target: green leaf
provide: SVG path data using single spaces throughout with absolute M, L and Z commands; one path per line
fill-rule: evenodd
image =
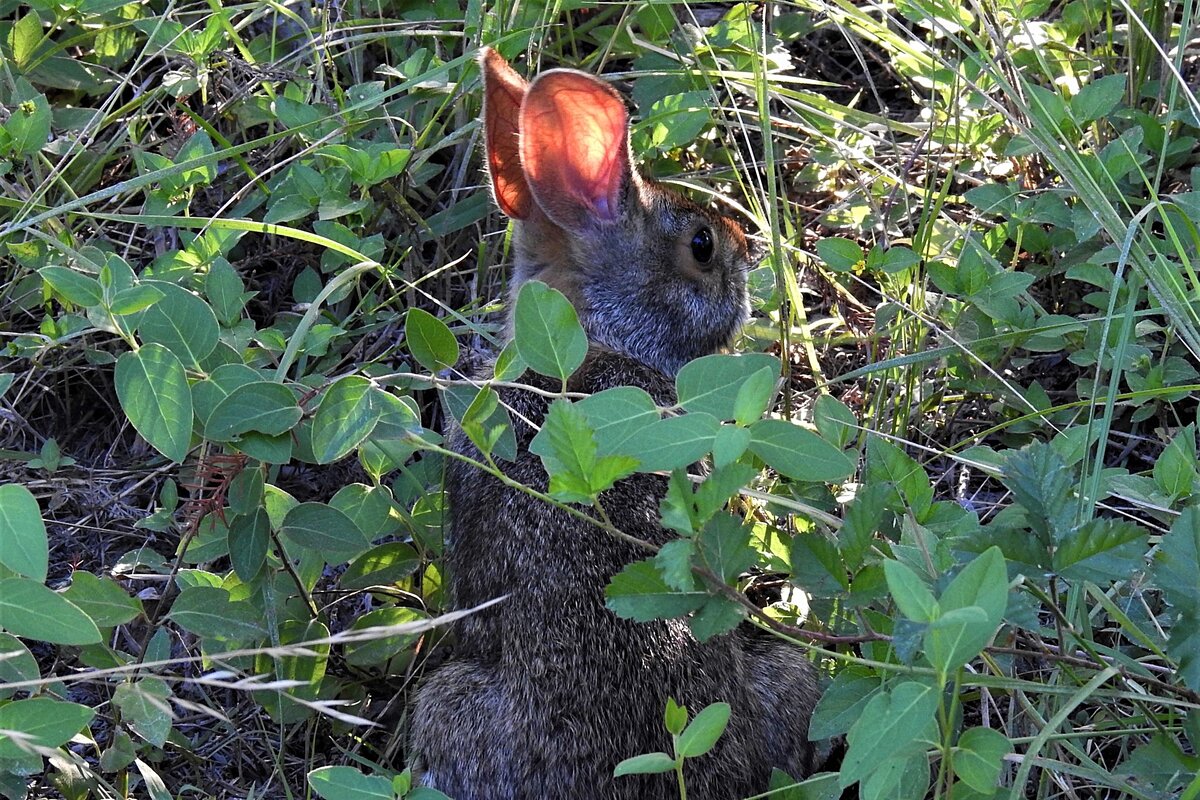
M 22 738 L 28 745 L 46 748 L 55 748 L 64 744 L 83 729 L 94 717 L 96 711 L 83 705 L 61 701 L 46 697 L 38 697 L 9 703 L 0 707 L 0 730 L 11 731 L 23 734 Z M 0 738 L 0 758 L 17 759 L 24 757 L 30 752 L 18 746 L 16 737 L 5 736 Z
M 686 758 L 699 757 L 710 751 L 727 727 L 731 714 L 731 706 L 724 702 L 718 702 L 710 705 L 699 712 L 679 737 L 676 748 L 677 755 Z
M 238 387 L 261 380 L 262 376 L 254 369 L 244 364 L 234 363 L 222 365 L 214 369 L 209 376 L 193 385 L 192 394 L 196 417 L 202 425 L 206 425 L 216 407 Z
M 999 625 L 1007 609 L 1009 590 L 1004 556 L 998 547 L 993 546 L 975 558 L 959 572 L 941 594 L 938 603 L 943 612 L 975 605 L 982 608 L 993 626 Z
M 740 518 L 728 513 L 720 513 L 708 521 L 696 540 L 699 561 L 713 571 L 719 578 L 727 583 L 731 582 L 755 563 L 757 556 L 756 552 L 750 545 L 750 529 Z
M 1147 531 L 1131 522 L 1109 518 L 1094 518 L 1062 536 L 1058 547 L 1054 550 L 1051 562 L 1054 570 L 1069 580 L 1084 580 L 1103 583 L 1129 576 L 1133 571 L 1141 567 L 1146 548 Z
M 844 448 L 854 439 L 858 432 L 858 420 L 845 404 L 828 394 L 823 394 L 818 397 L 814 406 L 813 421 L 820 436 L 840 449 Z
M 675 767 L 675 760 L 666 753 L 656 752 L 632 757 L 621 761 L 614 770 L 614 777 L 641 774 L 656 774 L 672 771 Z
M 867 704 L 861 716 L 848 733 L 848 749 L 842 764 L 839 782 L 842 789 L 872 773 L 878 765 L 892 758 L 924 749 L 926 740 L 931 738 L 936 728 L 935 716 L 940 695 L 932 686 L 912 681 L 905 681 L 873 696 Z
M 836 272 L 849 272 L 864 261 L 864 257 L 861 247 L 854 241 L 843 238 L 823 238 L 816 243 L 816 248 L 819 256 L 830 270 Z
M 160 344 L 148 344 L 134 352 L 127 352 L 118 359 L 115 372 L 116 389 L 122 409 L 140 435 L 168 459 L 178 463 L 187 455 L 191 432 L 193 411 L 191 394 L 183 366 L 172 352 Z
M 252 295 L 246 292 L 240 276 L 230 263 L 224 257 L 217 257 L 211 264 L 205 280 L 205 292 L 220 323 L 226 326 L 233 326 L 240 318 L 247 299 Z
M 2 128 L 11 136 L 11 148 L 18 156 L 31 156 L 39 152 L 47 143 L 51 128 L 51 109 L 44 95 L 37 91 L 25 78 L 18 76 L 15 81 L 15 88 L 11 95 L 11 114 Z
M 308 773 L 308 784 L 315 793 L 326 800 L 393 800 L 394 796 L 391 780 L 378 776 L 368 776 L 351 767 L 339 766 L 330 766 L 316 769 Z
M 43 39 L 43 26 L 39 16 L 35 11 L 30 11 L 18 19 L 12 26 L 9 32 L 8 43 L 12 53 L 12 57 L 18 69 L 18 74 L 22 73 Z
M 46 580 L 48 566 L 48 542 L 46 530 L 37 501 L 31 492 L 23 486 L 16 484 L 0 485 L 0 564 L 19 574 L 33 579 L 40 583 Z
M 733 420 L 737 414 L 738 397 L 745 384 L 753 378 L 755 383 L 742 402 L 748 406 L 763 400 L 763 393 L 769 393 L 780 371 L 780 362 L 773 355 L 751 354 L 714 354 L 695 359 L 685 364 L 675 378 L 678 402 L 686 411 L 708 414 L 719 420 Z M 768 374 L 767 379 L 759 374 L 765 370 Z
M 638 472 L 670 471 L 679 468 L 685 468 L 699 460 L 711 450 L 720 425 L 715 417 L 704 413 L 690 413 L 679 416 L 671 417 L 654 422 L 642 429 L 637 436 L 626 443 L 623 449 L 640 462 Z
M 622 386 L 605 390 L 579 400 L 575 404 L 586 416 L 594 432 L 599 456 L 624 453 L 628 443 L 648 427 L 659 420 L 659 411 L 650 395 L 640 387 Z
M 443 321 L 421 309 L 413 307 L 406 313 L 405 339 L 411 353 L 416 360 L 430 372 L 435 373 L 453 366 L 459 358 L 459 346 L 453 334 Z
M 1126 74 L 1115 74 L 1101 77 L 1093 80 L 1081 89 L 1070 101 L 1071 112 L 1077 124 L 1081 126 L 1106 116 L 1114 110 L 1124 97 L 1127 78 Z
M 161 678 L 149 677 L 133 683 L 123 683 L 117 686 L 113 696 L 113 702 L 120 709 L 122 721 L 130 726 L 134 732 L 156 747 L 161 747 L 165 744 L 171 729 L 173 717 L 170 709 L 169 700 L 172 694 L 167 684 Z
M 857 668 L 848 668 L 839 672 L 821 696 L 813 712 L 809 729 L 810 739 L 815 742 L 844 734 L 861 718 L 868 702 L 880 688 L 880 680 L 876 676 L 864 674 Z
M 606 588 L 606 604 L 610 610 L 622 617 L 642 622 L 654 619 L 679 617 L 701 607 L 709 596 L 704 591 L 679 592 L 671 589 L 664 580 L 651 559 L 632 563 L 614 577 Z
M 594 435 L 586 416 L 578 406 L 563 399 L 557 399 L 551 404 L 540 431 L 529 446 L 530 451 L 540 456 L 550 477 L 549 487 L 551 495 L 565 502 L 588 503 L 601 492 L 611 487 L 615 481 L 632 473 L 637 466 L 637 460 L 627 456 L 609 456 L 597 458 L 597 448 Z
M 244 643 L 256 642 L 266 636 L 265 622 L 256 607 L 251 602 L 231 600 L 229 592 L 222 587 L 199 585 L 184 587 L 172 605 L 169 617 L 185 629 L 206 639 Z
M 931 664 L 944 677 L 963 665 L 979 653 L 995 633 L 996 627 L 989 619 L 987 613 L 979 606 L 967 606 L 945 611 L 926 628 L 924 636 L 925 652 Z
M 712 449 L 714 465 L 718 468 L 726 467 L 739 459 L 746 451 L 750 444 L 752 436 L 748 429 L 727 424 L 720 427 L 714 439 Z
M 688 715 L 686 706 L 681 706 L 675 701 L 673 697 L 668 697 L 664 715 L 664 725 L 670 734 L 677 735 L 682 732 L 688 721 Z
M 292 390 L 283 384 L 272 381 L 256 381 L 236 387 L 213 410 L 204 429 L 206 437 L 218 441 L 230 441 L 247 432 L 254 431 L 270 436 L 276 436 L 290 431 L 302 417 L 302 411 Z
M 726 598 L 710 595 L 702 607 L 688 618 L 688 626 L 697 640 L 702 643 L 713 637 L 727 633 L 737 627 L 745 617 L 746 611 L 742 605 Z
M 654 563 L 662 576 L 664 581 L 670 588 L 680 591 L 689 592 L 695 589 L 695 582 L 692 570 L 691 560 L 694 553 L 694 544 L 691 539 L 672 539 L 665 543 L 654 557 Z
M 1155 554 L 1152 572 L 1155 583 L 1161 587 L 1164 598 L 1170 604 L 1173 618 L 1166 650 L 1179 664 L 1179 676 L 1191 690 L 1200 690 L 1200 595 L 1197 591 L 1197 576 L 1200 571 L 1200 508 L 1190 506 L 1185 508 L 1161 541 L 1159 551 Z
M 131 596 L 119 585 L 111 579 L 98 577 L 88 572 L 78 571 L 72 573 L 71 585 L 61 594 L 76 606 L 100 628 L 109 628 L 129 622 L 142 613 L 142 606 L 139 600 Z
M 264 566 L 270 537 L 270 522 L 265 508 L 259 507 L 251 513 L 239 515 L 230 525 L 227 532 L 228 550 L 232 567 L 242 583 L 248 583 L 256 577 Z
M 14 688 L 6 688 L 5 684 L 39 680 L 40 674 L 38 664 L 26 646 L 17 638 L 8 634 L 0 633 L 0 700 L 5 700 L 18 690 Z
M 777 371 L 769 367 L 764 367 L 747 378 L 738 390 L 733 406 L 733 420 L 740 426 L 748 426 L 763 415 L 771 403 L 779 377 Z
M 1154 481 L 1165 494 L 1173 498 L 1185 496 L 1191 493 L 1197 477 L 1197 456 L 1195 423 L 1181 429 L 1154 462 L 1153 471 Z
M 161 290 L 150 285 L 140 284 L 119 290 L 113 297 L 108 309 L 116 316 L 130 315 L 144 310 L 160 300 L 164 296 Z
M 889 559 L 882 562 L 889 590 L 899 610 L 907 618 L 916 622 L 925 623 L 931 622 L 939 616 L 940 610 L 938 604 L 929 588 L 914 571 L 901 562 Z
M 339 560 L 346 560 L 359 554 L 369 546 L 370 542 L 346 514 L 326 504 L 306 501 L 289 510 L 283 522 L 281 534 L 290 541 L 324 555 L 328 563 L 335 563 Z
M 371 381 L 361 376 L 349 375 L 337 380 L 324 394 L 314 417 L 312 431 L 312 450 L 319 464 L 332 463 L 347 455 L 372 433 L 384 410 L 380 405 L 374 402 L 375 395 Z
M 1012 748 L 1007 737 L 998 731 L 983 727 L 973 727 L 963 732 L 955 749 L 953 763 L 956 776 L 973 789 L 988 796 L 996 791 L 1004 756 L 1010 752 Z
M 565 381 L 582 363 L 587 353 L 587 337 L 580 323 L 575 309 L 563 294 L 539 281 L 529 281 L 520 287 L 515 307 L 514 324 L 516 346 L 521 357 L 536 372 Z
M 835 482 L 847 478 L 854 472 L 855 464 L 846 454 L 816 434 L 793 423 L 782 420 L 766 419 L 755 423 L 750 428 L 752 435 L 750 449 L 770 466 L 782 474 L 794 480 L 818 482 Z
M 495 379 L 499 381 L 515 381 L 527 370 L 528 366 L 519 354 L 515 341 L 510 341 L 505 345 L 496 359 L 493 367 Z
M 140 285 L 157 289 L 164 294 L 158 302 L 145 309 L 137 323 L 138 336 L 145 342 L 161 344 L 172 352 L 187 366 L 196 367 L 214 350 L 219 340 L 220 329 L 215 315 L 210 306 L 194 294 L 175 284 L 163 281 L 147 281 Z
M 95 623 L 77 607 L 61 595 L 34 581 L 23 577 L 0 579 L 0 628 L 14 635 L 54 644 L 75 645 L 92 644 L 101 641 L 101 635 Z
M 369 628 L 387 626 L 401 626 L 400 631 L 386 636 L 354 642 L 348 642 L 345 647 L 346 662 L 354 666 L 365 667 L 382 665 L 397 655 L 409 650 L 424 633 L 423 624 L 429 617 L 426 613 L 416 609 L 401 607 L 389 607 L 371 611 L 357 618 L 351 627 L 351 631 L 361 631 Z
M 46 284 L 50 286 L 57 294 L 76 306 L 85 307 L 99 306 L 103 297 L 103 291 L 99 282 L 95 278 L 62 266 L 47 266 L 39 269 L 38 273 Z
M 387 542 L 369 550 L 352 561 L 338 581 L 339 587 L 345 590 L 357 590 L 372 586 L 380 586 L 398 583 L 414 573 L 421 564 L 421 559 L 411 545 L 400 542 Z

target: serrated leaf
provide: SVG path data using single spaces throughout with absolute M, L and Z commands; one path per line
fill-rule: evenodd
M 901 562 L 889 559 L 882 563 L 889 591 L 899 610 L 907 618 L 916 622 L 927 623 L 937 618 L 940 612 L 938 604 L 929 588 L 913 570 Z
M 1062 536 L 1051 560 L 1053 569 L 1069 580 L 1086 580 L 1101 583 L 1126 577 L 1141 566 L 1146 547 L 1147 532 L 1135 523 L 1109 518 L 1094 518 Z
M 48 567 L 48 542 L 46 528 L 36 499 L 25 487 L 17 484 L 0 485 L 0 564 L 17 573 L 41 583 L 45 581 Z
M 710 596 L 703 606 L 688 618 L 688 626 L 698 641 L 703 643 L 715 636 L 724 634 L 736 628 L 745 617 L 746 611 L 741 604 L 723 597 Z
M 751 390 L 760 394 L 764 391 L 763 376 L 755 377 L 765 369 L 768 374 L 768 381 L 772 387 L 780 369 L 780 362 L 774 356 L 750 353 L 746 354 L 714 354 L 692 360 L 682 367 L 675 378 L 678 403 L 689 412 L 708 414 L 719 420 L 735 419 L 737 398 L 744 385 L 753 377 L 759 387 Z M 744 402 L 762 399 L 748 396 Z
M 756 562 L 757 554 L 750 544 L 750 530 L 739 518 L 721 512 L 707 522 L 696 540 L 699 560 L 716 574 L 719 578 L 727 583 L 731 582 Z
M 565 381 L 583 362 L 588 348 L 587 338 L 573 306 L 563 294 L 539 281 L 527 281 L 519 290 L 515 308 L 514 321 L 515 341 L 521 358 L 536 372 Z
M 1054 544 L 1073 527 L 1072 499 L 1076 482 L 1074 474 L 1052 446 L 1040 442 L 1008 455 L 1003 471 L 1002 482 L 1012 490 L 1016 499 L 1026 510 L 1030 524 L 1046 546 Z
M 682 592 L 674 591 L 664 580 L 651 559 L 632 563 L 612 578 L 605 591 L 607 607 L 620 616 L 641 622 L 656 619 L 680 617 L 701 607 L 709 596 L 703 591 Z
M 95 623 L 77 607 L 61 595 L 28 578 L 16 577 L 0 580 L 0 628 L 14 635 L 54 644 L 77 645 L 92 644 L 101 641 L 101 635 Z
M 691 561 L 694 551 L 694 543 L 688 539 L 675 539 L 665 543 L 654 557 L 654 563 L 661 574 L 665 583 L 671 588 L 679 591 L 688 592 L 695 589 L 695 583 L 692 571 Z
M 95 715 L 94 710 L 79 704 L 61 701 L 46 697 L 36 697 L 0 705 L 0 730 L 20 732 L 28 745 L 54 749 L 64 744 L 83 729 Z M 0 759 L 19 759 L 27 755 L 29 751 L 19 747 L 16 737 L 0 737 Z
M 99 306 L 103 297 L 103 292 L 99 283 L 95 278 L 65 267 L 55 266 L 47 266 L 39 269 L 38 273 L 46 284 L 50 286 L 55 292 L 71 303 L 81 307 Z
M 459 346 L 453 334 L 443 321 L 422 309 L 414 307 L 407 310 L 405 328 L 405 339 L 410 352 L 417 361 L 429 371 L 435 373 L 453 366 L 457 362 L 459 355 Z
M 1154 580 L 1161 589 L 1174 614 L 1165 650 L 1179 662 L 1179 676 L 1188 687 L 1200 691 L 1200 595 L 1197 591 L 1197 577 L 1200 572 L 1200 508 L 1190 506 L 1185 508 L 1161 541 L 1159 551 L 1155 556 L 1152 571 Z
M 254 431 L 270 436 L 276 436 L 290 431 L 301 419 L 302 411 L 292 390 L 280 383 L 272 381 L 255 381 L 237 387 L 215 406 L 204 429 L 206 437 L 218 441 L 230 441 L 247 432 Z
M 731 706 L 724 702 L 716 702 L 700 711 L 680 735 L 676 747 L 677 755 L 687 758 L 699 757 L 710 751 L 727 727 L 732 711 Z
M 312 451 L 319 464 L 332 463 L 347 455 L 372 433 L 383 412 L 383 408 L 374 401 L 375 395 L 371 381 L 361 376 L 349 375 L 339 379 L 332 384 L 322 398 L 313 420 L 312 433 Z
M 673 770 L 675 766 L 675 760 L 666 753 L 656 752 L 639 755 L 626 759 L 618 763 L 614 770 L 614 777 L 641 774 L 655 774 L 668 772 Z
M 782 474 L 794 480 L 818 482 L 835 482 L 847 478 L 854 472 L 855 464 L 846 454 L 816 434 L 788 421 L 767 419 L 755 423 L 750 428 L 752 436 L 749 448 L 770 466 Z
M 193 409 L 190 389 L 183 366 L 175 355 L 164 346 L 157 344 L 147 344 L 137 351 L 124 353 L 118 360 L 115 372 L 115 383 L 119 401 L 124 412 L 140 435 L 162 454 L 174 462 L 182 462 L 187 453 L 191 435 Z

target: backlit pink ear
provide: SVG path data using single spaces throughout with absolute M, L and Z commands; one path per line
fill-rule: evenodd
M 503 213 L 514 219 L 526 219 L 533 207 L 533 199 L 523 173 L 519 152 L 520 109 L 529 84 L 515 72 L 499 53 L 488 46 L 480 50 L 480 61 L 484 78 L 484 130 L 486 157 L 496 200 Z
M 618 218 L 621 194 L 631 177 L 628 144 L 628 117 L 622 97 L 604 81 L 574 70 L 550 70 L 539 75 L 528 88 L 520 113 L 521 156 L 525 177 L 540 208 L 559 226 L 576 230 L 599 222 L 612 222 Z

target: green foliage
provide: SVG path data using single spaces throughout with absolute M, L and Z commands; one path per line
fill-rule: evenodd
M 1200 725 L 1200 534 L 1196 399 L 1200 383 L 1198 116 L 1189 81 L 1197 67 L 1186 45 L 1198 12 L 1187 4 L 997 3 L 986 7 L 904 0 L 886 18 L 858 4 L 727 7 L 369 4 L 342 11 L 268 4 L 141 4 L 116 1 L 0 5 L 0 584 L 0 781 L 0 796 L 185 795 L 188 785 L 223 786 L 187 758 L 211 743 L 213 728 L 178 715 L 207 705 L 266 757 L 250 782 L 331 797 L 431 797 L 364 721 L 384 681 L 404 699 L 424 668 L 445 598 L 442 418 L 455 421 L 479 450 L 477 469 L 507 478 L 518 447 L 514 419 L 494 383 L 555 382 L 532 448 L 548 474 L 540 495 L 610 529 L 605 491 L 636 472 L 666 475 L 661 521 L 679 537 L 617 572 L 604 592 L 610 611 L 639 622 L 678 617 L 702 641 L 751 622 L 799 639 L 828 679 L 811 725 L 815 740 L 846 736 L 848 752 L 837 774 L 771 784 L 778 797 L 834 796 L 842 786 L 864 798 L 1083 795 L 1144 798 L 1194 795 Z M 581 397 L 568 390 L 589 348 L 577 311 L 562 293 L 531 280 L 517 292 L 511 332 L 496 324 L 509 245 L 477 180 L 478 44 L 544 63 L 624 73 L 636 109 L 630 147 L 642 168 L 706 199 L 686 175 L 730 196 L 771 253 L 748 277 L 753 317 L 734 354 L 705 355 L 681 368 L 669 409 L 632 386 Z M 717 702 L 692 718 L 672 701 L 664 718 L 676 749 L 626 760 L 617 775 L 675 771 L 719 740 L 730 708 Z M 500 353 L 492 368 L 476 369 L 479 348 Z

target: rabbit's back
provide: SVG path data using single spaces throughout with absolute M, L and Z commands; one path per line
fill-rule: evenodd
M 456 661 L 428 680 L 414 716 L 414 750 L 421 753 L 460 752 L 493 766 L 483 774 L 465 775 L 453 768 L 424 763 L 430 784 L 462 800 L 515 797 L 624 798 L 647 800 L 678 797 L 672 775 L 613 778 L 612 769 L 626 757 L 672 748 L 661 718 L 669 697 L 685 704 L 694 712 L 715 701 L 729 702 L 734 710 L 729 728 L 712 753 L 688 765 L 689 795 L 703 800 L 740 797 L 763 788 L 773 765 L 798 774 L 808 766 L 805 731 L 783 717 L 804 709 L 773 710 L 770 705 L 812 703 L 813 682 L 802 652 L 735 632 L 700 643 L 682 619 L 637 623 L 618 617 L 605 607 L 604 588 L 614 574 L 649 552 L 456 460 L 448 469 L 447 486 L 451 508 L 446 552 L 456 607 L 469 607 L 505 594 L 506 600 L 456 623 Z M 667 479 L 656 475 L 635 475 L 620 482 L 600 499 L 616 528 L 659 546 L 675 536 L 657 521 Z M 670 380 L 625 355 L 594 349 L 567 388 L 591 394 L 618 385 L 638 385 L 664 406 L 674 401 Z M 509 478 L 541 491 L 548 478 L 538 457 L 527 450 L 535 431 L 523 420 L 543 420 L 550 399 L 520 388 L 506 387 L 499 393 L 512 418 L 518 446 L 517 460 L 498 463 Z M 451 434 L 452 447 L 475 460 L 480 456 L 460 430 Z M 552 392 L 552 382 L 528 374 L 524 380 Z M 755 687 L 764 677 L 772 690 Z M 429 737 L 448 739 L 430 747 Z M 782 729 L 765 731 L 767 721 Z

